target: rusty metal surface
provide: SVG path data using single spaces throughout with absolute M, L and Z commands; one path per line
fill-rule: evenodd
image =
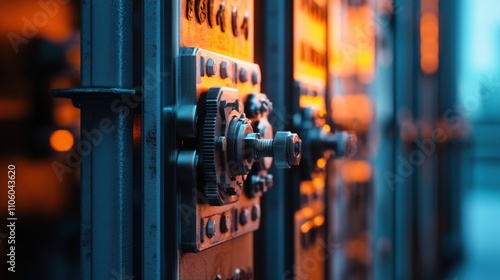
M 182 0 L 180 6 L 180 47 L 197 47 L 248 61 L 253 61 L 254 57 L 254 17 L 254 1 L 248 0 L 232 0 L 228 1 L 218 0 Z
M 293 24 L 293 36 L 294 78 L 304 83 L 310 83 L 319 86 L 326 86 L 327 64 L 326 52 L 327 36 L 327 5 L 326 0 L 295 0 L 293 10 L 294 23 Z
M 183 194 L 183 209 L 181 217 L 183 228 L 183 237 L 182 244 L 184 249 L 190 251 L 201 251 L 258 229 L 260 221 L 260 216 L 255 220 L 251 220 L 250 213 L 255 207 L 260 208 L 260 194 L 253 198 L 250 198 L 242 191 L 237 202 L 226 205 L 214 207 L 203 201 L 203 194 L 194 191 Z M 246 94 L 260 92 L 261 73 L 259 65 L 205 50 L 196 48 L 183 48 L 181 52 L 181 74 L 183 78 L 181 89 L 182 94 L 199 98 L 202 93 L 206 92 L 212 87 L 225 87 L 237 89 L 243 104 Z M 214 221 L 217 229 L 213 237 L 206 236 L 206 228 L 210 220 Z M 224 215 L 228 218 L 229 228 L 228 232 L 220 232 L 219 227 Z M 240 216 L 243 211 L 248 212 L 248 222 L 242 226 L 239 220 Z M 226 75 L 222 75 L 222 63 L 225 63 Z M 246 69 L 245 73 L 246 81 L 242 76 L 242 69 Z M 257 77 L 256 81 L 252 79 L 253 75 Z
M 184 279 L 188 280 L 195 279 L 200 279 L 214 280 L 219 275 L 221 279 L 234 279 L 228 277 L 235 277 L 238 270 L 241 278 L 233 278 L 236 279 L 253 279 L 253 234 L 247 234 L 238 238 L 201 252 L 195 253 L 185 253 L 181 255 L 180 260 L 182 265 L 180 272 L 180 279 Z

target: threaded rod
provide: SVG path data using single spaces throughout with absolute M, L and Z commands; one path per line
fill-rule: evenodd
M 259 158 L 264 157 L 273 157 L 273 141 L 275 140 L 269 139 L 258 139 L 255 148 L 256 152 L 256 156 Z

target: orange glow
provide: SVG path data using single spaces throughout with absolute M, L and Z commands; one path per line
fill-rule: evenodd
M 80 115 L 80 111 L 72 105 L 71 101 L 69 100 L 57 100 L 62 103 L 60 105 L 55 107 L 53 114 L 54 116 L 54 120 L 58 125 L 65 126 L 72 126 L 78 123 Z
M 333 97 L 332 104 L 333 118 L 336 123 L 344 125 L 351 129 L 366 129 L 372 121 L 373 117 L 373 110 L 372 106 L 371 101 L 367 95 L 361 94 L 350 94 L 346 95 L 338 95 Z
M 14 120 L 24 118 L 29 114 L 30 107 L 28 103 L 25 99 L 19 98 L 0 98 L 0 120 L 4 121 L 7 120 Z
M 321 158 L 317 160 L 317 164 L 316 162 L 318 168 L 322 169 L 326 167 L 327 161 L 323 158 Z
M 321 227 L 324 223 L 325 217 L 322 215 L 318 215 L 320 216 L 316 216 L 313 221 L 315 227 Z
M 331 29 L 329 36 L 329 49 L 330 53 L 329 58 L 330 70 L 332 74 L 342 77 L 357 76 L 358 80 L 364 83 L 369 83 L 373 80 L 375 68 L 375 30 L 373 27 L 373 11 L 370 5 L 344 7 L 340 1 L 335 1 L 330 5 L 331 13 L 334 17 L 335 23 L 330 23 Z
M 300 98 L 300 107 L 303 108 L 309 107 L 313 109 L 315 111 L 317 111 L 319 116 L 325 116 L 326 114 L 326 108 L 324 100 L 324 98 L 320 96 L 315 96 L 301 95 Z
M 326 18 L 320 18 L 310 10 L 304 1 L 300 0 L 295 0 L 293 2 L 294 20 L 293 28 L 294 36 L 293 34 L 294 78 L 301 81 L 313 77 L 325 81 L 327 69 L 326 68 L 327 61 L 326 50 Z M 317 7 L 316 13 L 326 13 L 327 0 L 314 0 Z
M 305 223 L 301 225 L 300 229 L 302 233 L 307 233 L 312 229 L 314 225 L 313 222 L 309 221 L 305 222 Z
M 325 124 L 323 127 L 323 130 L 327 133 L 329 133 L 331 131 L 331 127 L 329 125 Z
M 50 137 L 50 143 L 52 148 L 56 151 L 61 152 L 65 152 L 71 149 L 74 143 L 74 138 L 72 134 L 67 130 L 56 130 L 58 131 L 54 131 Z
M 368 162 L 364 161 L 347 161 L 342 168 L 342 179 L 348 183 L 363 183 L 367 182 L 371 179 L 372 175 L 372 167 Z
M 313 182 L 309 181 L 305 181 L 300 184 L 300 190 L 301 194 L 308 195 L 312 194 L 313 193 L 315 188 Z
M 301 211 L 305 217 L 309 217 L 313 215 L 314 213 L 313 209 L 309 207 L 303 207 Z
M 421 52 L 421 68 L 423 73 L 430 75 L 435 74 L 439 67 L 439 20 L 436 14 L 431 12 L 426 12 L 422 14 L 420 24 L 420 30 L 421 44 L 420 48 Z
M 0 33 L 12 33 L 29 40 L 35 36 L 41 37 L 54 42 L 61 42 L 69 38 L 73 30 L 73 24 L 77 16 L 71 4 L 61 4 L 57 1 L 40 1 L 53 4 L 48 6 L 39 4 L 38 1 L 0 1 L 0 11 L 2 11 L 2 17 L 0 17 Z
M 369 245 L 366 240 L 360 239 L 353 239 L 347 241 L 345 247 L 345 252 L 348 257 L 348 258 L 355 259 L 365 264 L 366 264 L 370 263 L 371 259 L 371 257 Z

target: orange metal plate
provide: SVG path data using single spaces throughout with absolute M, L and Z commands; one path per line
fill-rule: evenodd
M 196 47 L 248 61 L 253 61 L 254 57 L 254 0 L 232 0 L 228 1 L 218 0 L 182 0 L 180 6 L 180 47 Z M 233 25 L 236 27 L 237 35 L 233 32 Z

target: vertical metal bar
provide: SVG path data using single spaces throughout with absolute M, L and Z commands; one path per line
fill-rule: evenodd
M 161 85 L 162 61 L 162 47 L 161 0 L 145 0 L 143 4 L 143 49 L 144 53 L 143 60 L 143 98 L 143 149 L 143 199 L 142 248 L 143 252 L 142 279 L 162 279 L 163 244 L 162 240 L 163 232 L 163 165 L 162 144 L 163 137 L 161 120 L 163 104 Z
M 131 107 L 118 110 L 112 105 L 116 98 L 97 98 L 81 100 L 82 124 L 82 187 L 81 205 L 82 279 L 107 279 L 132 275 L 132 119 Z M 133 84 L 132 51 L 132 0 L 111 0 L 107 1 L 89 0 L 82 3 L 82 87 L 99 87 L 132 88 Z M 84 143 L 90 146 L 88 155 L 83 151 Z
M 287 85 L 291 84 L 291 73 L 286 72 L 285 69 L 291 69 L 291 48 L 287 42 L 291 42 L 290 27 L 288 20 L 287 7 L 292 5 L 281 1 L 256 1 L 255 14 L 256 21 L 255 26 L 255 41 L 256 63 L 260 64 L 263 76 L 262 83 L 263 91 L 273 102 L 274 114 L 270 117 L 274 131 L 283 130 L 287 107 L 286 101 L 288 89 Z M 255 279 L 280 279 L 284 277 L 286 269 L 291 268 L 286 266 L 286 245 L 294 243 L 286 236 L 285 219 L 285 198 L 288 187 L 285 183 L 285 172 L 274 168 L 269 172 L 275 176 L 274 185 L 261 199 L 262 215 L 260 228 L 254 235 L 255 250 L 254 259 Z M 288 236 L 292 236 L 292 231 L 288 231 Z M 290 242 L 288 243 L 282 238 L 283 236 Z
M 143 0 L 143 83 L 143 109 L 142 124 L 143 166 L 142 251 L 143 256 L 142 275 L 141 279 L 178 279 L 178 239 L 180 227 L 178 222 L 177 201 L 177 191 L 175 187 L 175 166 L 171 165 L 175 161 L 176 149 L 175 133 L 168 133 L 175 130 L 174 114 L 172 108 L 176 106 L 175 75 L 175 62 L 178 55 L 178 39 L 179 1 Z
M 414 23 L 420 10 L 420 1 L 401 1 L 398 5 L 402 5 L 401 12 L 395 15 L 395 30 L 394 55 L 395 66 L 394 68 L 395 110 L 405 108 L 413 112 L 414 106 L 414 100 L 418 86 L 417 80 L 419 69 L 419 50 L 414 46 L 420 46 L 414 42 L 419 34 L 419 27 Z M 413 261 L 413 228 L 414 230 L 415 200 L 413 190 L 415 175 L 406 177 L 403 182 L 396 182 L 394 196 L 395 218 L 395 240 L 394 251 L 395 255 L 394 274 L 395 279 L 410 278 L 415 272 L 412 265 Z M 394 162 L 395 174 L 399 175 L 398 168 L 401 168 L 401 157 L 408 158 L 410 151 L 408 151 L 408 144 L 403 141 L 400 137 L 396 137 Z M 400 128 L 397 124 L 395 135 L 400 135 Z M 400 112 L 398 111 L 394 113 L 397 117 Z

